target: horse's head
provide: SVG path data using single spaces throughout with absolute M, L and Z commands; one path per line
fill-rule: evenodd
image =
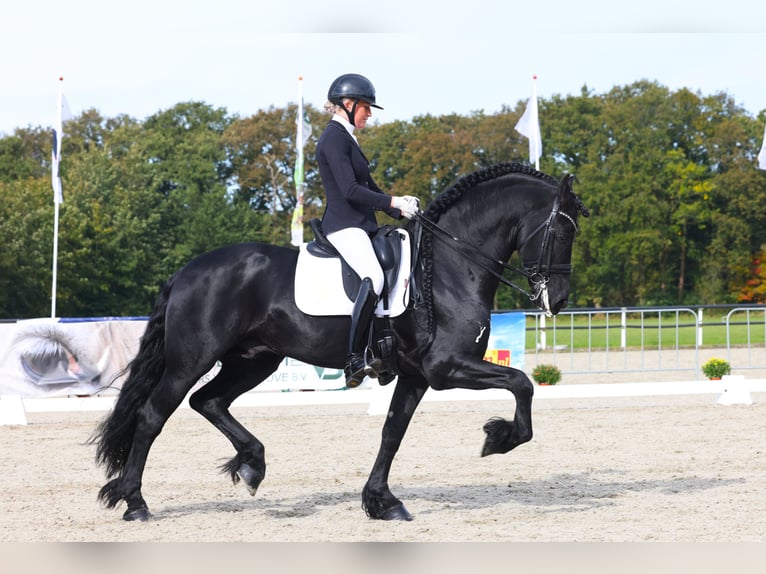
M 430 232 L 424 234 L 420 265 L 423 305 L 428 310 L 429 332 L 433 321 L 433 286 L 440 273 L 444 275 L 439 282 L 451 292 L 458 288 L 460 278 L 465 277 L 469 285 L 462 285 L 465 291 L 478 292 L 486 305 L 490 303 L 499 281 L 524 293 L 548 314 L 553 315 L 565 307 L 569 296 L 572 248 L 577 227 L 578 214 L 588 216 L 588 211 L 572 190 L 573 176 L 566 176 L 559 182 L 547 175 L 519 163 L 502 163 L 479 170 L 460 179 L 431 202 L 424 214 L 420 214 L 414 222 Z M 528 279 L 531 293 L 506 279 L 501 273 L 505 270 L 520 272 Z M 506 263 L 514 251 L 518 252 L 524 268 L 511 267 Z M 476 265 L 463 276 L 466 258 Z M 483 270 L 478 281 L 474 269 Z M 438 254 L 439 266 L 433 265 Z
M 572 190 L 573 175 L 567 175 L 562 178 L 553 201 L 534 211 L 541 214 L 542 218 L 530 218 L 530 223 L 523 225 L 517 249 L 532 292 L 531 299 L 550 316 L 559 313 L 567 304 L 570 286 L 572 248 L 578 227 L 577 221 L 579 212 L 588 217 L 588 211 Z

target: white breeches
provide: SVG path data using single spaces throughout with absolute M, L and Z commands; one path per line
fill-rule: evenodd
M 350 227 L 328 234 L 327 238 L 336 248 L 347 262 L 362 279 L 371 278 L 373 289 L 378 296 L 382 293 L 384 281 L 384 275 L 376 256 L 367 232 L 360 228 Z

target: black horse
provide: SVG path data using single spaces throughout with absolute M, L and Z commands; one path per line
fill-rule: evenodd
M 492 418 L 486 424 L 482 456 L 507 452 L 532 438 L 531 405 L 534 387 L 524 372 L 484 361 L 494 294 L 500 282 L 510 283 L 502 274 L 513 252 L 518 252 L 534 302 L 552 315 L 566 306 L 571 268 L 570 261 L 578 213 L 589 214 L 572 189 L 573 176 L 565 175 L 560 182 L 528 167 L 508 162 L 484 169 L 463 178 L 439 195 L 417 219 L 407 223 L 410 233 L 423 225 L 414 283 L 421 297 L 403 315 L 387 320 L 397 340 L 398 376 L 377 457 L 362 493 L 362 505 L 369 518 L 411 520 L 411 515 L 388 487 L 390 469 L 412 417 L 427 389 L 507 389 L 515 395 L 515 419 Z M 233 445 L 237 455 L 222 467 L 235 483 L 241 479 L 253 495 L 265 476 L 264 445 L 234 418 L 228 409 L 236 397 L 256 386 L 277 369 L 285 355 L 321 367 L 342 368 L 346 354 L 350 317 L 312 317 L 296 309 L 293 285 L 298 254 L 297 250 L 254 242 L 228 246 L 199 256 L 173 275 L 162 289 L 112 412 L 102 421 L 91 440 L 97 445 L 96 459 L 111 480 L 99 491 L 99 500 L 109 509 L 126 500 L 125 520 L 146 520 L 151 516 L 141 492 L 142 475 L 151 445 L 197 380 L 220 361 L 219 374 L 190 396 L 189 405 L 221 431 Z

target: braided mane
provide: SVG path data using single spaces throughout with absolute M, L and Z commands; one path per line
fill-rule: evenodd
M 555 186 L 559 184 L 554 178 L 523 164 L 512 162 L 506 162 L 493 165 L 474 172 L 461 178 L 440 194 L 430 203 L 425 211 L 425 215 L 434 222 L 438 222 L 441 216 L 445 213 L 467 192 L 482 183 L 513 173 L 518 173 L 538 178 L 551 185 Z M 433 295 L 432 291 L 433 271 L 433 235 L 426 232 L 423 236 L 420 256 L 422 261 L 422 293 L 424 306 L 427 311 L 427 325 L 429 334 L 433 332 Z
M 519 173 L 538 178 L 554 186 L 559 185 L 555 179 L 529 166 L 513 162 L 506 162 L 493 165 L 474 172 L 461 178 L 435 198 L 426 209 L 425 215 L 435 222 L 470 189 L 484 182 L 512 173 Z

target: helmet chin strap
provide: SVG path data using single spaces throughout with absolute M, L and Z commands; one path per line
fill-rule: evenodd
M 354 103 L 350 112 L 343 103 L 342 107 L 345 111 L 349 121 L 352 126 L 356 128 L 354 118 L 355 114 L 359 100 L 354 98 Z

